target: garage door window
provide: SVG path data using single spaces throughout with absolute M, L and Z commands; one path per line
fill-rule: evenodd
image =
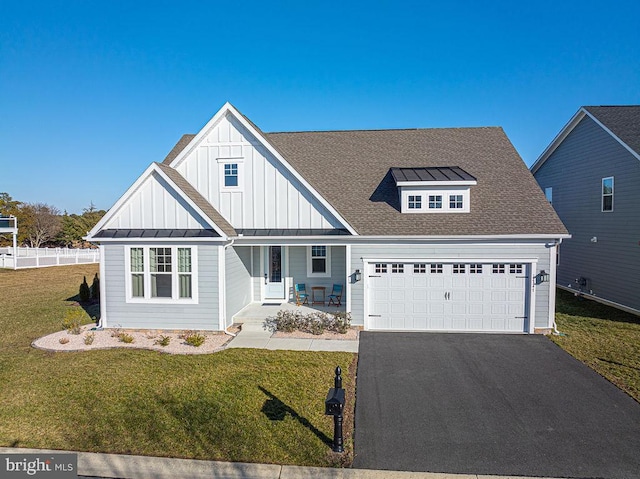
M 394 273 L 403 273 L 404 271 L 404 265 L 402 264 L 392 264 L 392 268 L 391 272 Z
M 453 273 L 456 274 L 464 274 L 466 271 L 466 265 L 464 264 L 453 264 Z
M 433 274 L 439 274 L 443 273 L 443 264 L 431 264 L 430 267 L 430 272 Z
M 423 264 L 414 264 L 414 274 L 425 274 L 426 272 L 426 264 L 422 263 Z
M 510 264 L 510 268 L 509 270 L 511 274 L 521 274 L 523 271 L 523 265 L 521 264 Z
M 387 271 L 387 265 L 378 263 L 379 264 L 375 264 L 375 272 L 378 273 L 386 273 Z
M 470 264 L 470 267 L 469 272 L 472 274 L 481 274 L 482 272 L 482 264 Z
M 495 274 L 501 274 L 505 273 L 505 264 L 493 264 L 492 267 L 492 273 Z

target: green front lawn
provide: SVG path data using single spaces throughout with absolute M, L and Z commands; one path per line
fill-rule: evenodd
M 209 355 L 174 356 L 151 351 L 121 349 L 73 353 L 49 353 L 34 349 L 29 344 L 39 336 L 58 330 L 65 310 L 75 303 L 66 300 L 76 295 L 84 274 L 89 282 L 97 270 L 97 265 L 81 265 L 17 271 L 0 270 L 0 446 L 45 448 L 232 461 L 277 463 L 321 466 L 349 464 L 353 453 L 353 414 L 355 387 L 355 354 L 345 353 L 298 352 L 255 350 L 230 350 Z M 348 410 L 345 421 L 347 455 L 334 455 L 327 444 L 333 433 L 333 419 L 325 416 L 323 402 L 328 388 L 333 385 L 333 370 L 337 364 L 342 366 L 345 387 L 348 393 Z
M 556 313 L 557 327 L 564 336 L 550 336 L 553 341 L 575 357 L 589 366 L 640 402 L 640 317 L 588 300 L 575 297 L 572 293 L 562 290 L 558 290 Z

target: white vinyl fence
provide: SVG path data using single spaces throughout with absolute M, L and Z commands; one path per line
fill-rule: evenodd
M 86 263 L 99 263 L 99 249 L 94 249 L 49 248 L 39 248 L 17 247 L 14 255 L 14 247 L 0 247 L 0 268 L 19 269 L 66 265 Z

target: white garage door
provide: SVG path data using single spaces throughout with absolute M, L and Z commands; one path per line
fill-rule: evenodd
M 368 265 L 367 289 L 368 293 L 368 329 L 383 330 L 479 331 L 520 332 L 529 331 L 526 315 L 529 264 L 491 263 L 413 263 L 372 263 Z

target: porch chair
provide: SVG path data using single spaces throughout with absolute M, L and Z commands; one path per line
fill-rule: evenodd
M 330 295 L 328 296 L 329 300 L 328 306 L 329 305 L 334 305 L 337 307 L 341 306 L 341 300 L 343 292 L 343 285 L 341 284 L 333 284 L 332 291 Z
M 306 288 L 304 283 L 299 283 L 301 284 L 296 284 L 294 285 L 294 289 L 296 301 L 296 305 L 299 306 L 303 304 L 309 304 L 308 301 L 309 296 L 306 292 Z

